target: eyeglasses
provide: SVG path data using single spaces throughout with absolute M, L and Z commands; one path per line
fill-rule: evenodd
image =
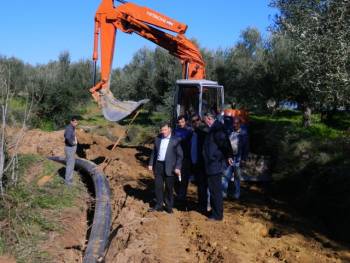
M 200 121 L 200 119 L 192 119 L 192 122 L 196 122 Z

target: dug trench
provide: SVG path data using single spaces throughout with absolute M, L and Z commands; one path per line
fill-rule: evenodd
M 151 151 L 150 146 L 125 147 L 119 147 L 112 152 L 113 142 L 106 137 L 95 134 L 92 132 L 78 131 L 78 139 L 80 144 L 79 155 L 98 164 L 102 164 L 106 159 L 110 159 L 109 165 L 105 167 L 104 172 L 109 181 L 112 193 L 112 225 L 105 255 L 105 262 L 316 262 L 350 262 L 350 256 L 349 247 L 329 239 L 321 234 L 317 225 L 300 216 L 286 204 L 269 196 L 266 187 L 258 185 L 244 184 L 242 199 L 238 201 L 226 200 L 224 204 L 224 219 L 221 223 L 208 221 L 206 217 L 195 210 L 196 198 L 196 190 L 194 184 L 189 187 L 189 211 L 182 211 L 176 208 L 173 215 L 162 212 L 151 213 L 147 210 L 154 203 L 153 182 L 153 175 L 147 169 L 147 161 Z M 35 149 L 44 154 L 55 155 L 63 153 L 57 151 L 58 144 L 62 144 L 61 133 L 56 134 L 40 132 L 41 144 Z

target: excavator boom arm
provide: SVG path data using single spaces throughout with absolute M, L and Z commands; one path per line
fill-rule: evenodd
M 142 7 L 132 3 L 125 3 L 115 7 L 112 0 L 102 0 L 95 17 L 95 24 L 93 61 L 98 61 L 98 44 L 101 43 L 101 81 L 90 90 L 97 101 L 99 97 L 98 90 L 105 89 L 109 90 L 109 84 L 115 45 L 116 30 L 119 30 L 126 33 L 135 33 L 146 39 L 147 39 L 169 51 L 171 54 L 180 59 L 183 67 L 183 78 L 188 79 L 205 79 L 205 63 L 197 46 L 191 41 L 184 36 L 188 26 L 146 7 Z M 176 33 L 176 36 L 161 30 L 164 29 Z

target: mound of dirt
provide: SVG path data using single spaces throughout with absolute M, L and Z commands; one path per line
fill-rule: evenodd
M 64 131 L 46 132 L 39 130 L 30 130 L 25 132 L 23 139 L 20 142 L 18 152 L 22 154 L 38 154 L 42 156 L 60 156 L 64 155 Z M 13 129 L 9 134 L 13 134 L 11 138 L 13 142 L 15 141 L 18 135 L 18 130 Z M 14 150 L 11 147 L 10 150 Z
M 38 154 L 42 156 L 64 156 L 64 130 L 57 131 L 51 132 L 47 132 L 35 129 L 36 130 L 32 130 L 26 131 L 24 136 L 19 145 L 19 153 L 26 154 Z M 114 143 L 106 137 L 94 133 L 90 133 L 82 129 L 77 129 L 76 133 L 79 145 L 82 148 L 96 147 L 97 148 L 90 151 L 91 156 L 86 159 L 93 159 L 94 156 L 98 157 L 101 156 L 107 156 L 109 152 L 107 148 L 112 147 Z M 115 127 L 110 129 L 111 131 L 116 137 L 124 135 L 124 129 L 119 127 Z M 18 130 L 13 129 L 7 133 L 11 134 L 15 134 L 12 137 L 12 141 L 15 141 Z
M 16 261 L 13 257 L 7 256 L 0 256 L 0 263 L 16 263 Z

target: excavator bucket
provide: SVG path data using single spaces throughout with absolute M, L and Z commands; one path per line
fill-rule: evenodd
M 116 99 L 110 91 L 109 91 L 100 97 L 100 102 L 102 107 L 102 111 L 105 118 L 110 121 L 114 121 L 117 122 L 127 117 L 137 110 L 150 100 L 146 99 L 135 102 L 136 101 L 121 101 Z

